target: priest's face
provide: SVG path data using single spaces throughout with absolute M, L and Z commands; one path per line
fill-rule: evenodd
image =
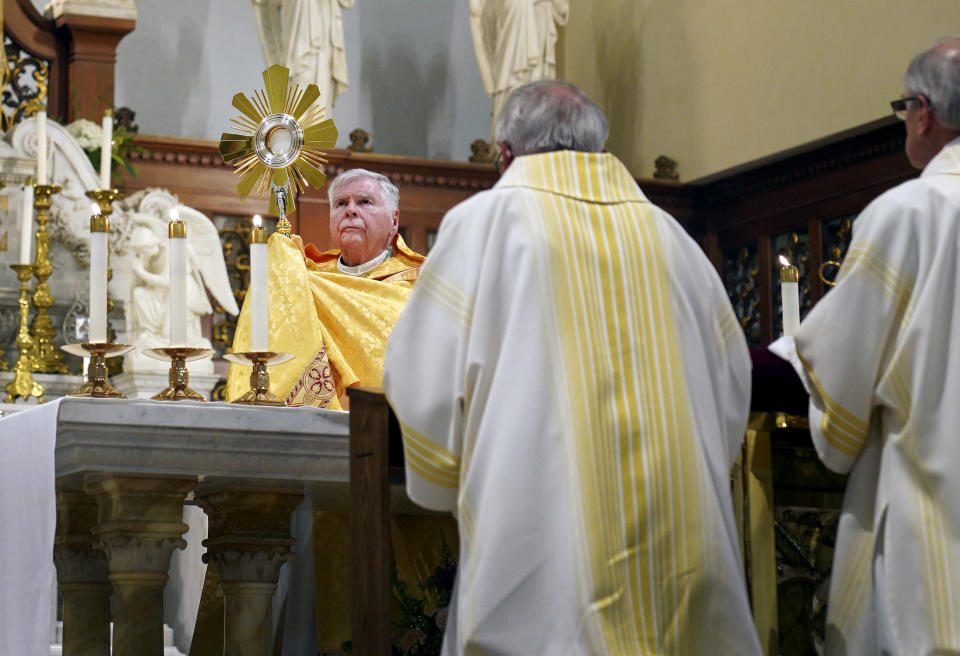
M 398 229 L 399 210 L 391 208 L 383 199 L 379 184 L 370 178 L 358 177 L 349 180 L 338 187 L 330 209 L 330 231 L 333 244 L 341 250 L 341 257 L 346 265 L 356 266 L 372 260 L 383 252 L 391 242 Z

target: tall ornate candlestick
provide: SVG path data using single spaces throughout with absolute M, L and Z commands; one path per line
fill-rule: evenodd
M 37 282 L 33 296 L 33 303 L 37 311 L 31 326 L 31 334 L 33 338 L 33 371 L 48 373 L 67 373 L 68 369 L 55 345 L 56 331 L 47 312 L 54 305 L 54 298 L 46 281 L 53 271 L 49 255 L 49 234 L 44 226 L 48 219 L 48 211 L 51 205 L 51 196 L 60 190 L 59 186 L 44 184 L 34 184 L 34 197 L 35 219 L 37 223 L 36 240 L 36 254 L 33 272 Z
M 97 201 L 90 222 L 90 297 L 89 301 L 90 325 L 90 342 L 63 345 L 63 350 L 76 356 L 90 358 L 85 383 L 68 395 L 99 398 L 126 398 L 107 381 L 108 369 L 106 359 L 120 356 L 133 350 L 134 346 L 113 343 L 106 317 L 110 306 L 107 290 L 107 281 L 111 277 L 108 265 L 108 253 L 109 215 L 112 211 L 112 201 L 120 195 L 116 190 L 99 189 L 87 192 L 87 196 Z
M 34 268 L 30 265 L 18 264 L 10 266 L 15 270 L 20 283 L 19 308 L 19 328 L 16 343 L 19 353 L 15 368 L 15 377 L 6 387 L 5 403 L 11 403 L 18 397 L 27 399 L 31 396 L 37 397 L 39 403 L 43 401 L 44 387 L 33 380 L 32 373 L 34 369 L 32 360 L 34 343 L 28 328 L 28 322 L 30 301 L 29 296 L 29 282 Z

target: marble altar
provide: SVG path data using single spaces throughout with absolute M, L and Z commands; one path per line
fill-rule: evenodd
M 308 493 L 317 507 L 344 510 L 349 504 L 349 413 L 310 408 L 256 407 L 182 401 L 175 404 L 139 399 L 85 399 L 68 397 L 0 418 L 0 440 L 9 445 L 34 445 L 30 462 L 0 460 L 0 481 L 17 476 L 33 482 L 37 497 L 29 514 L 4 513 L 8 534 L 36 535 L 31 568 L 51 570 L 54 561 L 64 602 L 64 653 L 94 654 L 109 641 L 108 612 L 111 589 L 115 599 L 113 655 L 160 656 L 163 652 L 163 589 L 173 551 L 184 548 L 183 505 L 190 495 L 210 520 L 205 559 L 217 561 L 225 599 L 225 654 L 262 654 L 273 642 L 272 599 L 280 570 L 298 552 L 290 528 L 290 515 Z M 34 587 L 26 592 L 11 585 L 0 591 L 4 602 L 31 597 L 38 608 L 51 608 L 50 590 Z M 0 615 L 0 635 L 17 635 L 19 627 Z

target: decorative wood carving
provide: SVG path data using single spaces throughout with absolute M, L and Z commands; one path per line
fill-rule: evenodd
M 67 115 L 68 96 L 66 85 L 67 50 L 64 44 L 56 41 L 54 23 L 43 17 L 34 6 L 31 0 L 3 0 L 3 33 L 18 47 L 31 56 L 49 63 L 48 94 L 46 105 L 48 113 L 59 120 Z

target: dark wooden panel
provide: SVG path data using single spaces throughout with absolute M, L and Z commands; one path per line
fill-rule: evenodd
M 379 656 L 391 653 L 390 602 L 390 582 L 393 567 L 389 525 L 390 499 L 389 467 L 390 409 L 382 392 L 371 389 L 355 387 L 348 389 L 350 404 L 350 515 L 352 594 L 351 627 L 353 651 L 360 656 Z

